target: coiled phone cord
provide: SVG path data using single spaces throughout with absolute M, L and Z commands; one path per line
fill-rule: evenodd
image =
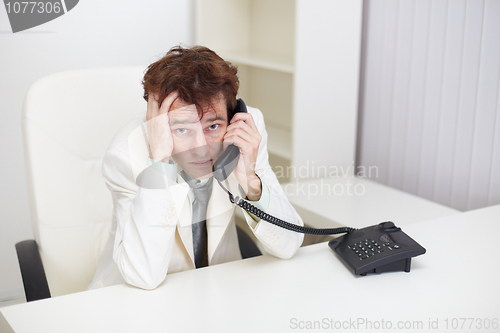
M 350 233 L 357 229 L 348 227 L 330 228 L 317 229 L 315 228 L 305 227 L 293 224 L 282 220 L 264 212 L 238 196 L 235 196 L 225 188 L 219 180 L 217 181 L 222 188 L 229 196 L 231 203 L 235 204 L 243 209 L 248 212 L 256 216 L 261 219 L 283 228 L 296 232 L 307 234 L 322 235 L 329 235 L 343 233 Z

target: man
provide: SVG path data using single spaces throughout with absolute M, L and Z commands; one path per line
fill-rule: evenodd
M 134 118 L 116 134 L 107 150 L 103 163 L 103 175 L 112 195 L 114 206 L 113 223 L 110 240 L 106 246 L 90 288 L 126 282 L 139 288 L 152 289 L 162 283 L 167 274 L 241 259 L 234 218 L 235 206 L 229 200 L 228 196 L 213 179 L 211 172 L 213 163 L 230 143 L 236 145 L 240 151 L 238 165 L 228 179 L 226 184 L 231 192 L 245 198 L 263 211 L 288 222 L 303 225 L 302 220 L 288 201 L 269 165 L 267 149 L 267 135 L 262 114 L 259 110 L 249 107 L 247 113 L 234 113 L 238 88 L 237 69 L 207 48 L 198 46 L 190 48 L 174 47 L 161 59 L 149 66 L 143 80 L 144 96 L 148 103 L 146 116 Z M 292 257 L 302 243 L 303 235 L 276 226 L 244 212 L 248 226 L 267 253 L 283 259 Z

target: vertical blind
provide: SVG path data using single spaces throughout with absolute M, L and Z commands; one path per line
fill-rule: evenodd
M 364 26 L 357 156 L 357 166 L 376 167 L 378 173 L 370 173 L 373 180 L 460 210 L 468 210 L 500 203 L 500 0 L 369 0 L 364 3 Z

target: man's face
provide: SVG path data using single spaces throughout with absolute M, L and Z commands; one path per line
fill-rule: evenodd
M 200 121 L 196 106 L 188 104 L 182 100 L 176 99 L 172 105 L 168 114 L 173 143 L 173 148 L 172 157 L 189 176 L 198 179 L 204 179 L 212 176 L 212 166 L 214 161 L 219 157 L 223 150 L 222 145 L 223 138 L 227 130 L 228 123 L 226 106 L 224 98 L 220 98 L 213 101 L 211 106 L 207 106 L 203 108 L 203 116 Z

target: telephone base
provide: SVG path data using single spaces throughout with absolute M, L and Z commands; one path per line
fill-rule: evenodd
M 411 264 L 411 258 L 426 253 L 425 249 L 401 230 L 401 228 L 395 226 L 392 222 L 388 221 L 361 229 L 355 230 L 340 237 L 331 240 L 328 244 L 331 249 L 337 254 L 339 258 L 346 266 L 350 270 L 356 275 L 361 275 L 365 276 L 368 273 L 378 273 L 400 271 L 410 272 Z
M 410 272 L 411 264 L 411 258 L 406 258 L 408 259 L 404 259 L 381 266 L 378 267 L 370 271 L 365 272 L 358 275 L 365 276 L 369 273 L 374 273 L 379 274 L 384 272 L 388 272 L 401 271 Z

